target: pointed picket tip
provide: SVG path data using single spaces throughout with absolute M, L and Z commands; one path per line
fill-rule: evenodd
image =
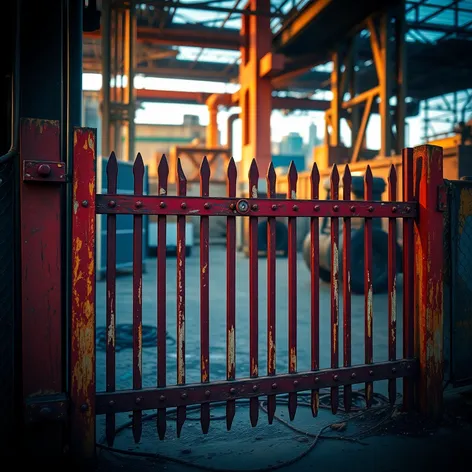
M 373 178 L 372 172 L 370 166 L 368 165 L 366 169 L 364 180 L 364 196 L 365 200 L 371 200 L 372 198 Z
M 343 186 L 346 186 L 347 184 L 351 184 L 352 178 L 349 165 L 347 164 L 346 163 L 343 175 Z
M 178 195 L 186 195 L 187 180 L 182 167 L 180 158 L 178 158 L 177 162 L 176 175 Z
M 373 176 L 370 165 L 367 165 L 366 171 L 365 174 L 365 182 L 367 183 L 371 183 L 373 179 Z
M 316 162 L 314 162 L 312 168 L 310 176 L 311 180 L 314 185 L 319 185 L 320 177 L 320 175 L 318 167 Z
M 272 162 L 270 162 L 267 173 L 266 179 L 267 183 L 268 195 L 270 197 L 275 197 L 276 189 L 276 175 L 274 166 Z
M 388 178 L 388 192 L 389 200 L 394 202 L 397 198 L 397 174 L 395 166 L 392 164 L 389 171 Z
M 160 160 L 158 167 L 158 187 L 159 195 L 167 195 L 167 189 L 169 172 L 169 168 L 167 159 L 165 154 L 163 154 Z
M 248 176 L 251 188 L 255 184 L 257 188 L 257 183 L 259 179 L 259 172 L 257 164 L 255 158 L 253 158 L 249 169 Z
M 288 173 L 288 180 L 290 196 L 292 198 L 296 198 L 296 195 L 295 195 L 298 177 L 298 173 L 294 162 L 293 159 L 290 163 Z
M 332 184 L 338 184 L 339 182 L 339 172 L 336 164 L 333 164 L 330 175 L 330 180 Z
M 204 179 L 209 179 L 210 177 L 210 168 L 208 160 L 206 156 L 204 156 L 200 168 L 200 176 Z
M 231 157 L 228 164 L 227 171 L 227 175 L 228 179 L 233 180 L 233 179 L 236 180 L 237 176 L 237 168 L 233 157 Z
M 115 152 L 111 152 L 110 156 L 108 160 L 107 167 L 106 172 L 107 170 L 107 175 L 112 175 L 117 174 L 118 170 L 117 158 L 116 157 Z
M 144 176 L 144 164 L 143 159 L 141 153 L 138 153 L 134 162 L 133 167 L 133 174 L 136 176 Z
M 389 173 L 388 176 L 388 182 L 389 182 L 396 185 L 397 181 L 397 174 L 395 166 L 392 164 L 390 167 Z

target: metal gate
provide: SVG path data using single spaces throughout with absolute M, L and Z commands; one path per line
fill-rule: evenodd
M 275 198 L 276 173 L 271 165 L 267 173 L 267 198 L 258 198 L 259 169 L 253 160 L 249 173 L 250 198 L 237 198 L 237 173 L 234 161 L 230 161 L 227 171 L 227 198 L 209 196 L 210 169 L 207 159 L 202 160 L 200 171 L 200 197 L 186 196 L 186 179 L 179 161 L 176 169 L 169 169 L 164 155 L 158 167 L 159 195 L 143 195 L 143 162 L 139 153 L 134 164 L 134 195 L 117 195 L 117 166 L 115 154 L 110 155 L 107 170 L 107 193 L 96 194 L 95 137 L 91 129 L 76 129 L 74 137 L 72 243 L 71 402 L 73 447 L 80 457 L 94 456 L 96 415 L 105 415 L 107 441 L 112 445 L 115 433 L 115 416 L 121 412 L 132 412 L 134 439 L 139 442 L 142 428 L 142 411 L 150 409 L 158 410 L 157 430 L 162 440 L 166 430 L 166 409 L 176 408 L 178 434 L 186 420 L 186 407 L 201 404 L 201 426 L 204 434 L 209 430 L 211 402 L 226 402 L 227 427 L 231 427 L 237 399 L 250 399 L 250 422 L 254 427 L 258 421 L 258 397 L 267 397 L 269 423 L 274 417 L 277 395 L 288 394 L 288 406 L 291 419 L 295 417 L 299 392 L 311 392 L 312 414 L 317 415 L 319 389 L 330 388 L 332 410 L 335 414 L 340 404 L 339 392 L 342 386 L 344 408 L 350 410 L 353 384 L 365 384 L 367 408 L 372 405 L 374 382 L 388 379 L 390 402 L 396 401 L 397 379 L 403 378 L 403 403 L 408 409 L 417 401 L 424 412 L 435 415 L 440 411 L 442 388 L 442 342 L 438 342 L 437 332 L 442 333 L 442 195 L 442 150 L 431 145 L 404 150 L 401 186 L 393 166 L 388 181 L 390 202 L 372 201 L 372 174 L 368 166 L 365 178 L 365 201 L 350 201 L 350 168 L 345 166 L 342 178 L 343 196 L 339 193 L 340 175 L 335 165 L 331 174 L 331 200 L 318 199 L 319 174 L 315 163 L 311 175 L 311 200 L 297 200 L 297 172 L 293 164 L 289 171 L 289 188 L 285 199 Z M 123 214 L 133 215 L 133 389 L 115 392 L 116 285 L 116 217 Z M 209 219 L 216 216 L 227 218 L 226 268 L 226 381 L 213 382 L 209 376 Z M 143 388 L 142 363 L 142 227 L 144 215 L 158 215 L 157 287 L 157 388 Z M 186 384 L 186 294 L 185 221 L 190 215 L 200 218 L 200 383 Z M 235 314 L 236 218 L 249 219 L 250 378 L 236 378 Z M 388 357 L 381 362 L 373 361 L 373 325 L 374 321 L 372 276 L 372 221 L 378 218 L 388 218 Z M 297 368 L 297 291 L 296 222 L 299 217 L 310 218 L 311 246 L 311 369 L 299 372 Z M 351 365 L 350 223 L 353 217 L 364 219 L 365 364 Z M 95 392 L 95 221 L 97 215 L 107 215 L 106 327 L 107 331 L 106 366 L 106 392 Z M 276 373 L 275 334 L 275 224 L 278 217 L 288 218 L 288 373 Z M 331 359 L 330 369 L 320 369 L 319 334 L 320 311 L 319 296 L 319 220 L 326 217 L 331 220 Z M 259 364 L 258 321 L 258 268 L 257 231 L 259 218 L 268 218 L 267 231 L 267 365 L 264 376 Z M 177 313 L 166 311 L 166 220 L 176 215 L 178 228 L 177 269 Z M 176 349 L 177 376 L 175 385 L 166 385 L 166 321 L 172 316 L 177 318 Z M 397 299 L 396 239 L 398 219 L 403 219 L 403 299 Z M 396 358 L 397 307 L 403 303 L 403 352 L 400 360 Z M 177 172 L 177 196 L 168 196 L 168 171 Z M 339 339 L 339 321 L 341 280 L 342 284 L 343 336 Z M 342 228 L 342 255 L 337 249 Z M 396 194 L 400 185 L 402 196 Z

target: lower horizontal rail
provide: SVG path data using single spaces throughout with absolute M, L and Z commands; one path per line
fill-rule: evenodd
M 101 414 L 174 407 L 255 397 L 269 394 L 274 395 L 361 383 L 383 380 L 416 376 L 418 369 L 418 362 L 415 358 L 334 369 L 328 369 L 292 374 L 286 374 L 229 381 L 224 381 L 201 384 L 193 384 L 160 388 L 151 388 L 136 390 L 125 390 L 117 392 L 105 392 L 97 393 L 96 400 L 96 413 Z

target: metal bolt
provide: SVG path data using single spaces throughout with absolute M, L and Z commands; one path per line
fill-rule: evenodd
M 246 212 L 249 208 L 249 203 L 243 200 L 238 202 L 237 207 L 238 211 L 242 212 Z
M 397 211 L 397 207 L 395 206 L 393 207 L 392 208 L 392 213 L 396 213 Z
M 373 212 L 374 211 L 374 207 L 373 206 L 369 206 L 368 210 L 369 212 Z
M 353 372 L 351 375 L 351 378 L 354 379 L 356 378 L 356 373 Z
M 110 400 L 108 404 L 109 406 L 109 407 L 113 408 L 115 404 L 115 401 L 111 400 Z
M 138 201 L 135 203 L 135 207 L 137 208 L 141 208 L 143 205 L 144 204 L 140 201 Z
M 52 411 L 50 407 L 44 407 L 40 409 L 39 414 L 42 418 L 45 418 L 51 415 L 52 413 Z
M 232 202 L 229 206 L 230 210 L 234 211 L 236 209 L 236 205 L 233 203 Z
M 257 204 L 253 204 L 251 207 L 252 210 L 254 211 L 258 210 L 258 206 Z
M 408 214 L 411 210 L 411 209 L 408 205 L 405 209 L 405 210 Z
M 87 208 L 89 204 L 87 200 L 83 200 L 85 201 L 82 201 L 82 206 L 86 208 L 86 206 Z
M 298 211 L 299 207 L 297 205 L 293 205 L 293 209 L 294 211 Z
M 411 369 L 411 365 L 407 365 L 407 370 L 410 370 Z
M 181 203 L 181 208 L 184 209 L 188 208 L 187 207 L 187 204 L 184 202 Z
M 108 205 L 110 208 L 114 208 L 116 206 L 116 202 L 114 200 L 110 200 L 108 203 Z
M 320 210 L 320 206 L 319 205 L 315 205 L 314 207 L 314 211 L 318 212 Z
M 186 398 L 187 400 L 188 395 L 186 393 L 182 393 L 181 395 L 181 399 L 185 400 Z
M 334 381 L 338 381 L 339 378 L 337 374 L 335 374 L 334 376 L 333 374 L 333 379 Z
M 271 387 L 273 388 L 271 389 L 277 389 L 277 383 L 273 383 Z
M 397 371 L 395 367 L 392 368 L 392 373 L 396 373 L 396 371 Z
M 81 412 L 86 412 L 88 409 L 88 405 L 84 403 L 85 404 L 82 404 L 80 408 Z
M 138 404 L 142 403 L 141 402 L 141 398 L 139 397 L 138 397 L 135 399 L 135 403 Z
M 159 399 L 161 402 L 165 401 L 166 398 L 165 395 L 161 395 L 159 398 Z
M 165 208 L 166 206 L 167 205 L 163 202 L 160 202 L 160 208 Z
M 333 211 L 336 212 L 339 210 L 339 206 L 338 205 L 334 205 L 333 207 Z
M 254 385 L 252 389 L 255 393 L 258 389 L 258 386 L 256 385 Z
M 277 205 L 275 204 L 274 203 L 271 207 L 271 209 L 275 211 L 276 209 L 277 211 Z
M 51 167 L 47 164 L 41 164 L 38 168 L 37 173 L 42 177 L 48 177 L 51 173 Z
M 210 204 L 209 203 L 205 203 L 204 206 L 204 208 L 208 210 L 210 208 Z
M 315 377 L 314 381 L 317 382 L 319 382 L 319 377 Z
M 299 382 L 297 381 L 299 380 L 294 380 L 293 384 L 296 388 L 297 387 Z
M 370 370 L 369 373 L 370 376 L 373 376 L 374 375 L 374 371 L 372 370 Z
M 206 390 L 205 392 L 205 396 L 208 397 L 210 397 L 211 393 L 209 390 Z
M 230 388 L 230 394 L 234 395 L 236 393 L 236 389 L 234 388 Z
M 355 206 L 351 206 L 350 209 L 351 212 L 355 212 L 356 208 Z

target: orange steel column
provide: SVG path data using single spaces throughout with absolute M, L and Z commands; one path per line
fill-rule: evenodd
M 213 102 L 208 101 L 207 104 L 209 115 L 209 121 L 208 125 L 206 129 L 206 148 L 214 148 L 219 145 L 218 134 L 217 114 L 218 112 L 218 101 L 211 101 Z
M 242 151 L 241 174 L 245 179 L 248 174 L 249 167 L 252 159 L 256 158 L 260 171 L 265 174 L 271 159 L 271 131 L 270 122 L 272 106 L 271 99 L 272 86 L 269 76 L 261 77 L 260 70 L 260 60 L 271 51 L 272 34 L 270 28 L 270 19 L 268 15 L 270 8 L 270 0 L 249 0 L 245 8 L 268 14 L 266 15 L 243 15 L 243 22 L 241 32 L 243 39 L 243 45 L 241 49 L 240 82 L 241 87 L 239 92 L 242 124 Z

